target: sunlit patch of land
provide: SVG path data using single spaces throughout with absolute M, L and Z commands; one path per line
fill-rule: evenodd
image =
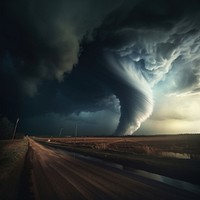
M 182 135 L 171 135 L 149 136 L 120 137 L 77 137 L 55 138 L 34 138 L 38 141 L 49 146 L 63 148 L 69 151 L 75 152 L 89 156 L 96 157 L 109 161 L 117 163 L 129 168 L 143 169 L 144 170 L 160 174 L 197 184 L 200 184 L 200 182 L 196 175 L 200 173 L 200 134 L 184 134 Z

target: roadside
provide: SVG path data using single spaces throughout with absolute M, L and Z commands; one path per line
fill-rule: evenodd
M 17 200 L 21 200 L 24 199 L 29 200 L 33 200 L 35 199 L 34 195 L 32 171 L 33 166 L 32 165 L 32 161 L 33 151 L 30 145 L 30 142 L 28 138 L 27 137 L 28 143 L 28 149 L 25 156 L 23 169 L 21 174 L 20 177 L 20 181 L 19 185 L 18 194 Z
M 25 158 L 28 147 L 28 142 L 26 138 L 22 139 L 10 141 L 12 140 L 4 140 L 0 141 L 0 192 L 1 200 L 12 200 L 17 199 L 18 193 L 19 193 L 19 189 L 21 178 L 21 174 L 23 170 Z
M 79 141 L 73 142 L 67 143 L 67 138 L 65 143 L 56 139 L 56 143 L 51 137 L 51 142 L 43 140 L 37 140 L 37 141 L 50 147 L 59 148 L 64 149 L 71 152 L 75 152 L 83 155 L 88 156 L 94 157 L 111 162 L 123 165 L 125 168 L 134 169 L 139 169 L 169 177 L 189 182 L 195 184 L 200 185 L 200 180 L 196 175 L 200 173 L 200 159 L 182 159 L 170 157 L 163 157 L 151 154 L 143 154 L 134 152 L 128 149 L 126 146 L 128 146 L 128 142 L 125 141 L 114 143 L 114 139 L 112 139 L 113 144 L 117 147 L 120 145 L 124 145 L 126 147 L 121 151 L 118 147 L 118 151 L 112 148 L 93 148 L 93 146 L 97 144 L 102 146 L 105 143 L 98 143 L 99 141 L 97 139 L 91 143 L 87 145 L 86 141 Z M 131 145 L 135 148 L 135 143 Z M 128 150 L 125 153 L 124 149 Z M 70 139 L 73 141 L 73 138 Z
M 166 199 L 166 200 L 173 199 L 198 199 L 198 196 L 181 188 L 172 187 L 166 184 L 161 183 L 145 177 L 129 173 L 125 170 L 121 170 L 110 165 L 91 161 L 87 159 L 77 159 L 74 153 L 70 154 L 59 148 L 55 149 L 50 147 L 48 148 L 36 142 L 30 138 L 30 146 L 29 158 L 31 161 L 31 166 L 32 182 L 29 186 L 29 189 L 33 188 L 35 199 L 46 199 L 50 200 L 61 199 L 65 200 L 66 199 L 115 199 Z M 28 195 L 23 199 L 30 199 Z

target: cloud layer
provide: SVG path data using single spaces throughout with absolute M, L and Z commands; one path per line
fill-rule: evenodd
M 101 68 L 98 75 L 104 77 L 101 79 L 106 80 L 107 85 L 119 99 L 121 107 L 121 115 L 119 124 L 115 133 L 118 135 L 129 134 L 133 134 L 140 126 L 141 122 L 145 121 L 151 114 L 153 107 L 152 89 L 157 87 L 163 89 L 168 88 L 168 92 L 172 91 L 179 92 L 187 91 L 188 92 L 199 92 L 199 68 L 200 34 L 199 11 L 198 13 L 199 3 L 193 0 L 193 6 L 190 1 L 179 2 L 165 1 L 161 3 L 160 1 L 153 1 L 150 5 L 148 1 L 142 1 L 132 7 L 121 7 L 108 15 L 100 28 L 96 31 L 96 35 L 94 45 L 87 50 L 93 52 L 87 56 L 98 58 L 102 61 L 93 60 L 93 67 Z M 168 83 L 166 86 L 160 87 L 160 85 Z M 170 86 L 170 81 L 174 82 Z
M 121 1 L 111 1 L 107 4 L 105 0 L 100 3 L 94 3 L 94 1 L 88 0 L 83 2 L 79 0 L 71 1 L 49 1 L 45 0 L 41 1 L 37 0 L 29 1 L 21 0 L 17 1 L 11 0 L 9 1 L 3 1 L 2 8 L 4 11 L 1 15 L 1 28 L 2 30 L 0 38 L 5 45 L 2 49 L 2 56 L 5 57 L 5 53 L 9 54 L 12 59 L 14 67 L 21 83 L 23 91 L 30 96 L 32 96 L 36 94 L 38 86 L 43 80 L 51 80 L 56 79 L 60 81 L 64 79 L 64 74 L 71 72 L 72 68 L 78 62 L 79 48 L 79 43 L 84 35 L 90 32 L 99 25 L 107 13 L 116 7 Z
M 0 88 L 1 92 L 0 107 L 0 112 L 14 119 L 21 114 L 23 118 L 45 116 L 49 113 L 55 113 L 63 118 L 71 116 L 76 116 L 83 120 L 83 113 L 102 112 L 106 116 L 107 111 L 113 113 L 115 119 L 119 119 L 119 123 L 115 128 L 115 135 L 133 134 L 152 113 L 154 102 L 158 102 L 156 94 L 182 96 L 196 95 L 200 94 L 200 60 L 199 56 L 200 50 L 200 4 L 198 0 L 160 0 L 147 1 L 133 0 L 104 1 L 98 2 L 90 0 L 58 1 L 37 0 L 29 1 L 22 0 L 18 1 L 3 1 L 0 22 L 1 26 L 0 39 L 1 43 L 0 52 Z

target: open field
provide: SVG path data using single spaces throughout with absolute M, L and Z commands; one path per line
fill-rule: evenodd
M 197 178 L 196 174 L 200 174 L 200 135 L 191 135 L 165 135 L 161 136 L 117 137 L 80 137 L 72 138 L 74 137 L 63 138 L 35 138 L 36 140 L 46 144 L 47 145 L 66 149 L 69 151 L 75 152 L 89 156 L 88 155 L 121 164 L 128 168 L 132 168 L 141 169 L 152 172 L 187 181 L 193 183 L 200 184 L 200 180 Z M 50 143 L 48 140 L 50 139 Z
M 155 136 L 121 137 L 83 137 L 51 138 L 44 138 L 41 140 L 46 141 L 49 139 L 53 142 L 57 142 L 78 147 L 89 148 L 93 149 L 106 150 L 111 150 L 115 151 L 135 153 L 144 154 L 156 154 L 161 152 L 165 152 L 184 153 L 198 156 L 200 153 L 200 134 L 194 135 L 167 135 Z
M 24 168 L 30 172 L 31 172 L 26 182 L 27 190 L 22 190 L 21 195 L 19 199 L 34 200 L 46 199 L 51 200 L 73 200 L 77 199 L 98 200 L 120 200 L 125 199 L 146 200 L 163 199 L 167 200 L 176 199 L 178 200 L 199 199 L 200 192 L 200 188 L 193 185 L 189 184 L 190 189 L 185 189 L 185 185 L 188 186 L 188 183 L 183 183 L 179 181 L 179 186 L 167 184 L 161 181 L 155 180 L 150 177 L 145 177 L 123 168 L 118 168 L 108 162 L 99 162 L 100 160 L 92 158 L 91 160 L 84 156 L 80 156 L 75 153 L 69 153 L 62 145 L 58 144 L 55 146 L 50 146 L 43 142 L 38 142 L 28 137 L 29 144 L 29 148 L 26 159 L 30 166 Z
M 1 199 L 9 200 L 20 199 L 32 200 L 47 199 L 51 200 L 64 199 L 120 199 L 167 199 L 199 199 L 200 191 L 200 182 L 197 175 L 200 174 L 200 168 L 199 149 L 200 135 L 178 135 L 176 136 L 121 137 L 85 137 L 51 138 L 27 137 L 23 140 L 7 141 L 0 141 L 0 175 L 0 195 Z M 160 174 L 171 178 L 172 184 L 165 182 L 166 178 L 160 176 L 164 181 L 153 179 Z M 176 182 L 173 178 L 180 180 Z M 145 172 L 148 176 L 143 176 Z M 183 180 L 189 183 L 181 182 Z M 152 174 L 146 172 L 152 172 Z
M 28 148 L 27 141 L 26 139 L 21 139 L 19 140 L 13 140 L 15 141 L 7 140 L 0 140 L 0 195 L 2 200 L 5 199 L 15 199 L 17 196 L 18 191 L 19 187 L 21 173 L 23 169 L 24 161 L 26 153 Z

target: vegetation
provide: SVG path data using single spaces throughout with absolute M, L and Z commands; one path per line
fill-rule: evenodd
M 52 147 L 61 148 L 65 149 L 72 152 L 76 152 L 88 156 L 97 157 L 109 161 L 120 164 L 127 168 L 131 169 L 142 169 L 151 172 L 164 175 L 171 177 L 176 178 L 198 184 L 200 184 L 200 182 L 196 175 L 200 173 L 200 135 L 169 135 L 167 136 L 122 137 L 80 137 L 72 138 L 74 137 L 66 138 L 36 138 L 34 139 L 44 144 Z
M 21 139 L 19 140 L 12 140 L 14 141 L 8 140 L 0 140 L 0 193 L 1 199 L 13 199 L 17 196 L 20 179 L 21 172 L 23 168 L 24 163 L 24 159 L 28 148 L 28 144 L 26 139 Z
M 8 120 L 8 118 L 0 116 L 0 139 L 10 139 L 12 138 L 12 134 L 14 129 L 14 127 L 13 123 Z
M 73 138 L 75 137 L 63 138 L 50 138 L 51 142 L 55 142 L 61 144 L 73 147 L 84 149 L 84 148 L 102 151 L 108 151 L 134 154 L 135 155 L 144 155 L 163 156 L 160 152 L 173 152 L 175 153 L 195 155 L 197 159 L 200 154 L 200 134 L 184 134 L 182 135 L 167 135 L 157 136 L 121 137 L 79 137 Z M 39 140 L 48 141 L 49 138 L 43 138 Z

